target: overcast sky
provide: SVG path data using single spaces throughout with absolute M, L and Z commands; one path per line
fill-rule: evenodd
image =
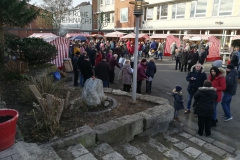
M 87 2 L 90 1 L 91 4 L 92 0 L 77 0 L 73 0 L 73 4 L 72 4 L 74 7 L 83 2 Z M 43 3 L 42 0 L 30 0 L 30 4 L 34 4 L 35 3 L 37 5 L 39 5 Z

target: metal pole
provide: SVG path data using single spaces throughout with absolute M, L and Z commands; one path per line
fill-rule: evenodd
M 135 41 L 134 56 L 134 61 L 133 80 L 132 95 L 133 102 L 136 102 L 136 96 L 137 80 L 137 67 L 138 51 L 138 42 L 139 26 L 139 22 L 140 16 L 136 16 L 136 26 Z

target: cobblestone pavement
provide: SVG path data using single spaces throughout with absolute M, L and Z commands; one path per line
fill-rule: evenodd
M 128 143 L 120 143 L 112 145 L 105 143 L 101 143 L 91 148 L 86 148 L 79 144 L 71 146 L 66 149 L 62 150 L 58 150 L 57 153 L 63 160 L 127 160 L 189 160 L 240 160 L 240 156 L 239 151 L 216 140 L 215 139 L 203 136 L 194 135 L 186 132 L 181 132 L 181 133 L 169 135 L 165 134 L 159 134 L 155 136 L 151 137 L 138 137 Z

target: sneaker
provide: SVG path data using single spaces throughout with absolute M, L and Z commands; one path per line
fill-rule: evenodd
M 229 121 L 233 119 L 232 117 L 228 118 L 225 118 L 224 122 L 225 122 Z
M 190 110 L 187 110 L 183 113 L 185 114 L 189 114 L 190 112 Z

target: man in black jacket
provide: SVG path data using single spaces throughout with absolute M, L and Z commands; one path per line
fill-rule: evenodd
M 226 89 L 223 93 L 222 102 L 221 102 L 224 113 L 223 117 L 226 119 L 224 121 L 226 122 L 233 119 L 230 112 L 230 106 L 232 98 L 232 96 L 236 94 L 237 89 L 237 85 L 238 73 L 234 66 L 234 65 L 231 64 L 227 66 L 227 70 L 226 83 Z
M 72 62 L 73 60 L 73 64 L 74 78 L 74 86 L 78 86 L 79 85 L 78 82 L 79 73 L 78 62 L 77 64 L 78 60 L 79 56 L 80 56 L 80 52 L 76 52 L 75 57 L 74 55 Z
M 92 65 L 91 64 L 89 61 L 89 57 L 87 56 L 84 57 L 84 61 L 83 61 L 81 66 L 80 64 L 80 69 L 84 79 L 83 85 L 86 81 L 86 80 L 92 77 L 93 77 Z
M 104 88 L 108 88 L 109 86 L 109 76 L 110 66 L 108 62 L 106 62 L 106 58 L 103 56 L 101 60 L 102 61 L 98 63 L 95 67 L 95 76 L 103 81 L 103 86 Z

